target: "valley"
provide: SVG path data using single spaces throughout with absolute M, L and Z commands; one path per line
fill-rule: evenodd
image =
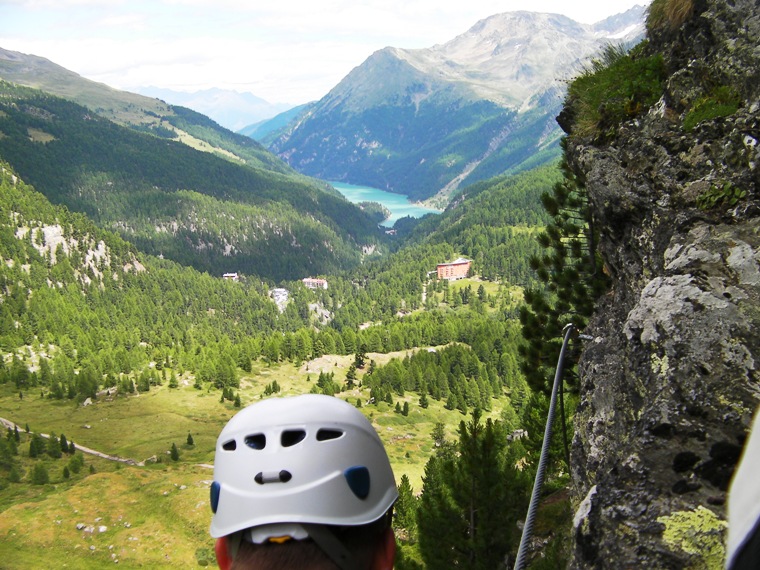
M 8 429 L 0 449 L 7 480 L 0 489 L 0 523 L 13 564 L 45 567 L 64 556 L 83 569 L 118 559 L 121 566 L 205 565 L 212 545 L 203 528 L 208 520 L 207 488 L 215 440 L 222 426 L 239 408 L 262 397 L 310 392 L 333 394 L 361 407 L 381 434 L 398 477 L 420 494 L 429 457 L 437 449 L 433 432 L 453 443 L 459 436 L 458 426 L 476 409 L 511 431 L 524 424 L 520 418 L 536 405 L 518 371 L 519 324 L 516 317 L 524 281 L 518 265 L 500 266 L 484 254 L 499 244 L 532 252 L 531 228 L 540 215 L 535 194 L 552 183 L 552 170 L 501 181 L 493 191 L 511 196 L 498 208 L 481 203 L 490 193 L 472 193 L 470 217 L 486 220 L 481 208 L 489 207 L 489 214 L 512 217 L 514 230 L 474 241 L 466 233 L 445 238 L 421 227 L 417 243 L 364 264 L 357 270 L 327 275 L 328 289 L 309 290 L 300 280 L 279 283 L 289 290 L 289 303 L 280 311 L 269 297 L 269 285 L 246 273 L 235 281 L 219 279 L 146 254 L 84 217 L 54 205 L 6 166 L 0 181 L 0 249 L 7 302 L 0 304 L 0 344 L 7 355 L 0 370 L 0 416 L 23 429 Z M 513 276 L 509 280 L 474 277 L 451 282 L 430 278 L 437 265 L 465 253 L 473 255 L 482 271 Z M 164 497 L 176 507 L 182 529 L 170 553 L 157 546 L 176 521 L 155 510 Z M 431 217 L 465 231 L 457 211 Z M 128 461 L 112 461 L 75 450 L 77 445 Z M 34 529 L 34 538 L 13 533 L 19 519 Z M 48 434 L 41 456 L 34 451 L 36 433 Z M 104 485 L 113 490 L 106 501 L 94 499 Z M 70 446 L 61 454 L 55 444 L 65 436 Z

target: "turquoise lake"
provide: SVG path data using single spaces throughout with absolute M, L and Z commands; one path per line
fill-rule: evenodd
M 391 216 L 380 225 L 388 227 L 392 227 L 398 219 L 407 216 L 418 218 L 430 213 L 438 214 L 440 211 L 415 204 L 410 202 L 406 196 L 381 190 L 371 187 L 347 184 L 339 182 L 328 182 L 351 202 L 354 203 L 371 201 L 380 203 L 391 212 Z

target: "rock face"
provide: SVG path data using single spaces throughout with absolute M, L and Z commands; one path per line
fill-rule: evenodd
M 758 363 L 760 356 L 760 98 L 760 4 L 752 0 L 694 0 L 685 22 L 650 29 L 649 52 L 664 55 L 668 78 L 662 100 L 646 114 L 620 126 L 612 139 L 602 144 L 570 137 L 567 155 L 574 171 L 586 181 L 595 220 L 601 232 L 600 248 L 613 284 L 585 332 L 595 338 L 587 342 L 580 364 L 581 389 L 572 454 L 573 493 L 578 508 L 574 523 L 575 550 L 570 568 L 656 568 L 721 567 L 727 488 L 760 397 Z M 717 86 L 730 86 L 742 101 L 736 113 L 698 123 L 692 129 L 684 128 L 684 117 Z

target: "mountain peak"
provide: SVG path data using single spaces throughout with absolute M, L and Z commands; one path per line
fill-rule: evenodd
M 444 202 L 459 187 L 503 172 L 556 157 L 559 133 L 555 118 L 561 103 L 565 82 L 610 41 L 605 38 L 637 24 L 643 32 L 643 14 L 609 19 L 597 29 L 558 14 L 520 11 L 498 14 L 480 21 L 450 41 L 423 49 L 383 48 L 349 73 L 331 92 L 283 130 L 281 136 L 272 142 L 271 148 L 300 172 L 329 180 L 347 181 L 401 192 L 418 200 L 436 195 Z
M 468 84 L 478 96 L 501 105 L 518 108 L 536 94 L 557 85 L 559 81 L 569 79 L 580 67 L 585 58 L 596 52 L 613 37 L 619 40 L 643 34 L 643 6 L 605 20 L 593 26 L 582 24 L 560 14 L 522 11 L 500 13 L 479 21 L 464 33 L 446 43 L 419 50 L 396 50 L 397 54 L 419 70 L 447 81 Z

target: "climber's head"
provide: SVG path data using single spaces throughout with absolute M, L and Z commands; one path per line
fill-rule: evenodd
M 212 537 L 217 538 L 217 557 L 221 568 L 265 568 L 285 567 L 262 561 L 273 559 L 291 560 L 287 567 L 356 569 L 392 567 L 395 544 L 390 526 L 390 511 L 398 495 L 393 474 L 383 444 L 368 420 L 353 406 L 332 396 L 304 395 L 293 397 L 268 399 L 244 408 L 230 420 L 218 438 L 215 455 L 214 480 L 211 487 Z M 302 556 L 302 562 L 292 562 L 293 556 Z

